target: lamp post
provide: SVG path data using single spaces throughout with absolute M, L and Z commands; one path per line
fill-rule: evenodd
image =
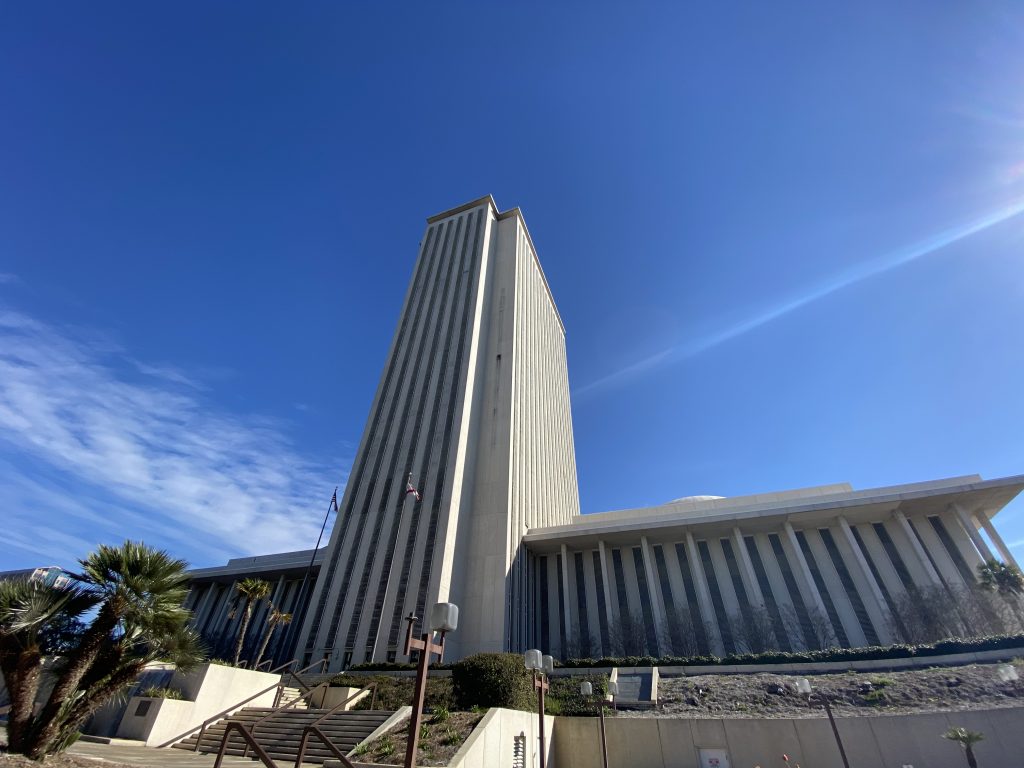
M 605 699 L 602 695 L 598 700 L 600 730 L 602 757 L 602 764 L 603 768 L 608 768 L 607 743 L 605 725 L 605 717 L 604 713 L 605 707 Z M 580 684 L 580 692 L 583 697 L 587 698 L 593 696 L 593 687 L 590 681 L 585 681 Z
M 413 638 L 413 627 L 418 618 L 412 614 L 405 618 L 408 623 L 404 655 L 409 656 L 413 650 L 420 650 L 407 743 L 407 748 L 404 766 L 408 768 L 415 766 L 417 754 L 421 719 L 424 702 L 428 668 L 431 655 L 437 652 L 439 661 L 443 660 L 445 633 L 456 630 L 458 621 L 458 607 L 450 603 L 437 603 L 431 608 L 428 630 L 418 639 Z M 435 632 L 440 632 L 439 642 L 435 643 L 432 638 Z
M 526 668 L 533 672 L 533 685 L 538 694 L 539 753 L 540 768 L 546 768 L 545 741 L 545 711 L 544 696 L 549 688 L 547 677 L 553 672 L 553 657 L 549 655 L 542 655 L 541 650 L 531 649 L 524 654 Z
M 828 699 L 824 694 L 818 694 L 817 698 L 823 705 L 828 718 L 845 768 L 850 768 L 848 758 L 836 724 L 831 709 Z M 800 678 L 796 684 L 796 690 L 800 693 L 806 695 L 810 706 L 811 701 L 812 689 L 810 682 L 805 678 Z

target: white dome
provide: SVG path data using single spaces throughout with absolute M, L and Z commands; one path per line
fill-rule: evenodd
M 726 498 L 722 496 L 708 495 L 696 495 L 694 496 L 688 496 L 672 500 L 670 503 L 684 502 L 694 502 L 716 500 Z

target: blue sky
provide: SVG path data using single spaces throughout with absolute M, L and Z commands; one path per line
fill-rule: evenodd
M 346 480 L 428 215 L 491 192 L 502 207 L 522 206 L 566 326 L 582 506 L 585 512 L 646 505 L 689 494 L 735 495 L 844 481 L 861 488 L 978 473 L 987 478 L 1024 473 L 1024 11 L 1018 3 L 542 4 L 179 3 L 162 5 L 76 3 L 0 5 L 0 497 L 6 538 L 0 569 L 72 562 L 97 544 L 136 536 L 206 566 L 230 556 L 312 546 L 331 490 Z M 999 526 L 1024 557 L 1024 501 L 1002 512 Z

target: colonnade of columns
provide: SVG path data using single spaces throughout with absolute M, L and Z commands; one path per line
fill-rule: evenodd
M 679 615 L 707 628 L 707 651 L 717 654 L 741 651 L 732 627 L 753 611 L 766 611 L 776 617 L 784 616 L 786 638 L 778 643 L 796 649 L 809 646 L 807 625 L 829 629 L 841 645 L 860 645 L 895 641 L 892 612 L 894 601 L 916 588 L 973 585 L 979 564 L 994 558 L 1016 566 L 1016 561 L 984 510 L 969 510 L 953 503 L 940 513 L 907 513 L 899 506 L 875 520 L 853 522 L 840 513 L 825 522 L 802 523 L 799 515 L 778 518 L 772 527 L 765 517 L 728 526 L 695 524 L 666 535 L 638 529 L 635 539 L 588 537 L 584 546 L 562 543 L 556 552 L 535 552 L 534 568 L 548 568 L 548 600 L 533 599 L 536 615 L 534 642 L 540 641 L 539 622 L 549 621 L 550 652 L 560 655 L 587 647 L 593 656 L 614 654 L 622 648 L 604 647 L 615 634 L 598 625 L 600 613 L 614 626 L 647 620 L 657 623 L 656 641 L 645 650 L 651 656 L 677 653 L 665 628 Z M 599 571 L 577 583 L 576 553 L 582 553 L 584 567 Z M 596 583 L 600 582 L 603 605 L 598 610 Z M 565 650 L 557 647 L 560 635 L 570 639 Z

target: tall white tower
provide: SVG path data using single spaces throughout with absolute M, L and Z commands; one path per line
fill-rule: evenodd
M 430 218 L 409 288 L 296 649 L 311 659 L 328 657 L 331 670 L 372 659 L 378 661 L 400 658 L 405 616 L 412 612 L 421 618 L 435 601 L 453 601 L 461 607 L 460 628 L 449 637 L 452 658 L 479 651 L 519 650 L 530 643 L 528 623 L 534 591 L 521 538 L 528 528 L 565 524 L 580 515 L 568 385 L 564 330 L 520 210 L 499 213 L 490 196 Z M 410 474 L 421 498 L 407 492 L 406 479 Z

